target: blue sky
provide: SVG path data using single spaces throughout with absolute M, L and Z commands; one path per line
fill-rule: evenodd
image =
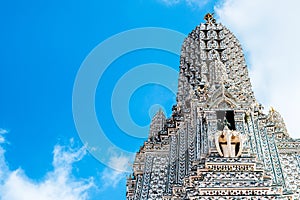
M 0 90 L 2 95 L 0 105 L 0 123 L 5 141 L 1 146 L 5 151 L 5 161 L 11 173 L 21 169 L 22 173 L 17 176 L 21 180 L 26 180 L 34 185 L 39 186 L 47 180 L 47 174 L 56 170 L 53 161 L 53 152 L 56 147 L 64 147 L 62 151 L 68 155 L 82 146 L 82 142 L 79 138 L 73 119 L 72 108 L 72 99 L 73 85 L 79 69 L 83 61 L 96 46 L 113 35 L 130 29 L 146 27 L 162 27 L 178 31 L 186 34 L 201 22 L 205 13 L 213 11 L 213 4 L 209 3 L 202 7 L 195 5 L 189 5 L 184 2 L 173 5 L 154 0 L 148 1 L 137 0 L 125 1 L 57 1 L 4 1 L 0 3 L 1 26 L 0 41 L 1 47 Z M 158 50 L 145 49 L 129 53 L 114 61 L 104 73 L 98 85 L 96 95 L 96 109 L 98 118 L 107 137 L 115 144 L 128 151 L 136 152 L 144 139 L 126 135 L 115 123 L 110 106 L 111 97 L 114 86 L 120 77 L 132 68 L 147 63 L 160 63 L 177 70 L 179 63 L 179 56 Z M 113 172 L 103 164 L 88 153 L 77 162 L 72 162 L 73 169 L 68 178 L 74 182 L 81 180 L 88 181 L 92 178 L 95 186 L 88 190 L 89 199 L 125 199 L 125 178 L 107 185 L 103 179 L 105 175 Z M 176 96 L 171 91 L 162 86 L 155 84 L 148 84 L 138 89 L 131 97 L 129 107 L 132 118 L 138 125 L 145 126 L 149 125 L 150 120 L 148 111 L 153 104 L 162 104 L 169 115 Z M 8 186 L 2 189 L 9 190 Z M 138 109 L 136 105 L 141 105 Z
M 152 27 L 161 27 L 187 34 L 203 20 L 203 16 L 208 12 L 213 12 L 217 2 L 219 18 L 230 26 L 244 45 L 250 60 L 246 61 L 252 65 L 264 63 L 268 58 L 257 60 L 253 52 L 260 49 L 253 40 L 248 40 L 251 27 L 263 27 L 259 18 L 250 19 L 242 13 L 250 6 L 256 8 L 263 7 L 258 0 L 255 5 L 247 5 L 247 1 L 225 1 L 221 4 L 216 1 L 171 0 L 79 1 L 12 1 L 0 1 L 1 36 L 0 41 L 1 58 L 0 71 L 0 90 L 1 94 L 0 107 L 0 140 L 1 144 L 0 163 L 0 170 L 7 175 L 0 175 L 0 189 L 3 199 L 20 199 L 19 194 L 24 199 L 33 199 L 37 196 L 41 199 L 125 199 L 125 176 L 129 174 L 111 169 L 106 165 L 127 170 L 131 159 L 122 154 L 118 154 L 107 149 L 107 153 L 100 152 L 102 157 L 106 157 L 106 162 L 101 162 L 83 148 L 85 141 L 81 141 L 73 118 L 72 101 L 75 81 L 83 62 L 93 49 L 117 34 L 137 28 Z M 134 137 L 122 129 L 116 121 L 111 106 L 115 85 L 130 72 L 137 73 L 136 79 L 129 79 L 133 82 L 121 84 L 124 91 L 136 80 L 145 80 L 154 74 L 138 73 L 132 69 L 144 64 L 153 63 L 168 66 L 168 70 L 178 70 L 179 62 L 178 55 L 159 49 L 144 48 L 120 56 L 111 63 L 99 79 L 95 93 L 95 105 L 87 105 L 95 108 L 97 119 L 106 137 L 116 146 L 125 151 L 136 152 L 142 144 L 147 131 L 144 130 L 133 134 L 140 134 L 140 138 Z M 141 86 L 130 96 L 128 105 L 117 93 L 117 100 L 129 111 L 131 119 L 139 126 L 149 126 L 150 117 L 160 104 L 169 116 L 172 106 L 175 102 L 175 94 L 163 84 L 149 83 Z M 281 86 L 271 87 L 272 80 L 276 80 L 278 74 L 284 79 L 279 71 L 266 82 L 261 79 L 269 68 L 262 67 L 258 69 L 253 67 L 252 75 L 256 85 L 265 85 L 254 90 L 262 102 L 281 106 L 284 101 L 276 91 Z M 259 29 L 255 40 L 263 41 L 269 30 Z M 68 191 L 64 196 L 48 197 L 53 192 Z M 261 14 L 267 10 L 261 9 L 256 11 L 261 18 L 271 13 Z M 287 59 L 283 58 L 274 64 L 277 70 L 283 64 L 279 61 Z M 272 95 L 267 98 L 263 95 L 268 88 Z M 177 83 L 177 79 L 173 79 L 174 75 L 162 74 Z M 181 43 L 176 40 L 175 48 L 179 51 Z M 105 57 L 98 55 L 100 64 Z M 120 43 L 120 48 L 124 45 L 133 40 Z M 279 99 L 279 102 L 272 102 L 267 99 Z M 244 27 L 245 19 L 249 25 L 248 29 Z M 283 106 L 284 114 L 290 111 Z M 83 122 L 88 126 L 90 118 Z M 152 36 L 145 34 L 145 40 Z M 289 66 L 295 66 L 291 59 Z M 290 4 L 298 4 L 293 0 Z M 294 86 L 300 86 L 297 81 Z M 98 146 L 101 150 L 101 140 Z M 272 20 L 269 24 L 276 24 Z M 118 48 L 117 45 L 110 48 Z

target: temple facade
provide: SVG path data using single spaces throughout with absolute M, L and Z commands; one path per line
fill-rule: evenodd
M 256 100 L 253 93 L 243 52 L 240 44 L 236 37 L 225 27 L 216 21 L 210 13 L 205 16 L 205 22 L 199 25 L 190 33 L 183 43 L 181 52 L 177 99 L 176 105 L 172 109 L 172 116 L 167 119 L 161 110 L 153 117 L 150 128 L 149 137 L 137 153 L 133 165 L 133 172 L 127 180 L 127 191 L 126 196 L 128 200 L 143 200 L 220 199 L 283 199 L 287 200 L 300 199 L 300 140 L 293 139 L 289 135 L 282 117 L 275 109 L 271 108 L 269 113 L 263 113 L 263 107 Z

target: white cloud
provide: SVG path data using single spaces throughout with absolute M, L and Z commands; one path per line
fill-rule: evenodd
M 179 0 L 158 0 L 161 2 L 169 6 L 171 6 L 179 3 L 181 1 Z
M 44 200 L 83 200 L 88 199 L 88 193 L 90 189 L 94 187 L 94 183 L 93 178 L 83 179 L 75 178 L 72 174 L 72 164 L 82 159 L 86 152 L 84 147 L 76 150 L 58 145 L 54 147 L 53 156 L 53 171 L 48 172 L 42 181 L 36 181 L 28 178 L 22 169 L 18 169 L 14 171 L 10 171 L 7 165 L 4 154 L 5 152 L 2 146 L 0 149 L 0 200 L 31 200 L 35 199 Z
M 0 128 L 0 133 L 1 135 L 4 134 L 8 133 L 8 131 L 4 129 Z
M 5 139 L 3 135 L 7 133 L 8 133 L 8 131 L 4 129 L 1 129 L 0 127 L 0 144 L 4 143 L 5 141 Z
M 294 137 L 300 137 L 300 133 L 298 129 L 298 113 L 300 113 L 300 95 L 299 91 L 300 85 L 300 74 L 299 51 L 300 41 L 297 37 L 300 30 L 299 22 L 300 14 L 298 10 L 300 6 L 300 1 L 290 0 L 283 1 L 273 0 L 224 0 L 221 4 L 217 6 L 216 12 L 223 24 L 230 28 L 233 33 L 238 37 L 244 49 L 248 54 L 247 60 L 250 65 L 250 74 L 255 94 L 258 100 L 268 107 L 271 105 L 281 113 L 285 120 L 290 135 Z
M 201 7 L 205 5 L 210 1 L 208 0 L 185 0 L 186 3 L 190 6 L 196 6 Z
M 109 162 L 109 166 L 113 167 L 111 168 L 107 168 L 103 171 L 101 176 L 102 182 L 106 183 L 103 185 L 101 189 L 103 190 L 110 186 L 115 187 L 117 186 L 120 181 L 125 179 L 127 174 L 130 169 L 131 171 L 131 166 L 130 164 L 132 159 L 128 157 L 124 156 L 120 155 L 122 156 L 114 156 L 110 158 Z
M 201 7 L 208 3 L 210 1 L 208 0 L 158 0 L 161 2 L 169 6 L 178 5 L 176 4 L 182 3 L 186 3 L 187 5 L 195 8 L 196 7 Z

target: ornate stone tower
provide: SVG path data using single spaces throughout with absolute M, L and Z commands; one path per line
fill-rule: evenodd
M 211 14 L 207 14 L 205 18 L 206 22 L 199 25 L 189 34 L 182 45 L 177 99 L 177 103 L 173 108 L 173 114 L 168 120 L 160 110 L 153 118 L 148 139 L 140 149 L 136 156 L 133 166 L 133 174 L 127 179 L 127 200 L 151 199 L 153 200 L 208 199 L 300 199 L 300 140 L 296 140 L 289 137 L 283 120 L 279 113 L 272 108 L 268 114 L 262 113 L 262 106 L 258 104 L 253 94 L 244 57 L 241 46 L 235 36 L 225 27 L 221 24 L 216 22 Z

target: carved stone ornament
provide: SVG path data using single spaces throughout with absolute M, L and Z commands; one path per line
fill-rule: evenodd
M 240 134 L 238 131 L 234 131 L 229 129 L 226 125 L 223 131 L 218 131 L 215 136 L 215 144 L 218 152 L 221 157 L 231 157 L 229 158 L 239 157 L 241 156 L 244 146 L 244 142 L 246 139 L 246 137 L 245 136 Z

